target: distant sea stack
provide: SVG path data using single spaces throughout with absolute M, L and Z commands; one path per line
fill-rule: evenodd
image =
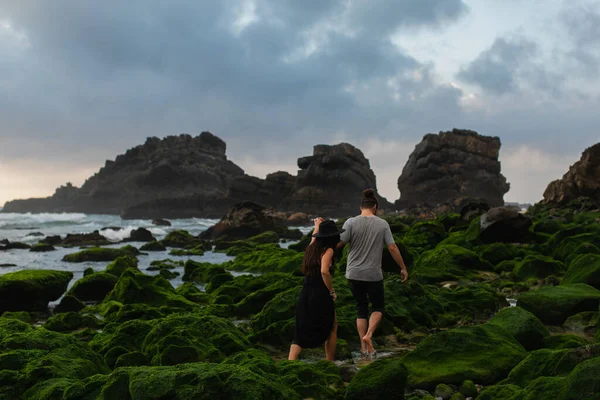
M 226 142 L 209 132 L 204 132 L 195 137 L 185 134 L 160 139 L 155 137 L 148 138 L 144 144 L 131 149 L 113 161 L 106 161 L 105 166 L 78 188 L 69 184 L 58 188 L 53 196 L 41 199 L 16 200 L 6 203 L 2 212 L 79 212 L 91 214 L 117 214 L 126 219 L 187 218 L 220 218 L 234 205 L 247 200 L 282 211 L 311 213 L 333 217 L 347 216 L 357 212 L 362 191 L 369 187 L 376 188 L 375 176 L 362 152 L 353 146 L 345 143 L 332 146 L 321 145 L 315 146 L 313 155 L 297 160 L 300 170 L 297 177 L 285 172 L 275 172 L 262 179 L 247 175 L 239 166 L 226 158 Z M 382 198 L 382 205 L 388 208 L 393 206 Z
M 584 151 L 580 160 L 570 167 L 569 171 L 564 175 L 562 179 L 556 180 L 550 183 L 544 193 L 543 203 L 559 205 L 565 204 L 580 197 L 587 197 L 594 201 L 600 205 L 600 142 L 588 148 Z
M 501 143 L 498 137 L 483 136 L 474 131 L 453 129 L 452 131 L 426 135 L 413 151 L 398 180 L 398 186 L 402 197 L 395 203 L 398 210 L 426 205 L 433 208 L 443 205 L 457 206 L 466 199 L 484 200 L 492 207 L 502 206 L 504 202 L 503 197 L 508 191 L 510 186 L 501 172 L 501 165 L 498 159 Z

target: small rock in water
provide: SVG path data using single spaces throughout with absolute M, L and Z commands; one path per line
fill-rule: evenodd
M 100 230 L 102 231 L 111 230 L 116 231 L 120 231 L 124 228 L 121 227 L 111 226 L 109 227 L 104 227 Z
M 339 366 L 339 368 L 340 376 L 344 382 L 350 382 L 355 375 L 359 372 L 359 370 L 357 366 L 353 364 L 343 364 Z
M 171 222 L 167 220 L 163 219 L 156 219 L 152 221 L 153 226 L 154 225 L 161 226 L 171 226 Z
M 44 236 L 44 234 L 40 232 L 31 232 L 26 235 L 27 236 L 37 237 Z
M 18 265 L 15 264 L 0 264 L 0 267 L 14 267 Z

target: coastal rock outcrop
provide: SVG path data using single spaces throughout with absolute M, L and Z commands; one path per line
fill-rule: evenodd
M 77 212 L 101 214 L 118 214 L 125 219 L 188 218 L 219 218 L 235 205 L 245 200 L 286 212 L 298 212 L 335 217 L 341 217 L 357 212 L 363 189 L 376 187 L 376 179 L 368 161 L 360 150 L 347 143 L 314 146 L 314 155 L 298 159 L 299 172 L 298 177 L 282 171 L 271 173 L 264 179 L 250 176 L 226 157 L 226 143 L 208 131 L 195 137 L 185 134 L 159 139 L 155 137 L 148 138 L 144 144 L 133 148 L 109 162 L 79 188 L 70 184 L 60 187 L 50 198 L 9 201 L 4 207 L 3 212 Z M 391 204 L 381 198 L 380 208 L 391 208 Z
M 503 197 L 510 187 L 505 178 L 501 173 L 501 166 L 498 159 L 501 143 L 498 137 L 483 136 L 474 131 L 453 129 L 452 131 L 426 135 L 413 151 L 398 180 L 398 187 L 402 196 L 396 203 L 397 208 L 404 209 L 426 204 L 433 208 L 443 205 L 458 206 L 466 199 L 482 199 L 492 207 L 498 207 L 504 204 Z
M 549 184 L 543 195 L 544 199 L 543 202 L 547 204 L 554 204 L 558 205 L 565 204 L 580 197 L 587 197 L 595 201 L 600 205 L 600 143 L 588 148 L 584 151 L 580 160 L 570 167 L 569 171 L 560 179 L 554 181 Z
M 363 190 L 369 188 L 376 188 L 376 177 L 370 166 L 370 162 L 359 149 L 348 143 L 342 143 L 335 145 L 320 145 L 314 146 L 313 155 L 299 158 L 298 163 L 299 171 L 292 194 L 285 198 L 279 208 L 288 211 L 301 211 L 331 217 L 338 217 L 351 215 L 357 213 L 359 208 Z M 393 207 L 387 200 L 378 195 L 380 201 L 379 209 L 389 209 Z

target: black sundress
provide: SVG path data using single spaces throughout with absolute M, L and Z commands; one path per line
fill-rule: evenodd
M 315 348 L 323 345 L 328 338 L 334 326 L 335 312 L 334 301 L 328 289 L 323 280 L 322 275 L 319 273 L 315 275 L 305 276 L 304 280 L 304 284 L 299 296 L 296 308 L 296 317 L 295 340 L 292 342 L 303 348 Z M 333 266 L 330 266 L 330 273 L 332 273 Z

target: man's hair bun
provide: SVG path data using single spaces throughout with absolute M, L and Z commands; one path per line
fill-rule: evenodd
M 372 189 L 367 189 L 363 191 L 363 197 L 366 198 L 374 198 L 375 196 L 375 191 Z

